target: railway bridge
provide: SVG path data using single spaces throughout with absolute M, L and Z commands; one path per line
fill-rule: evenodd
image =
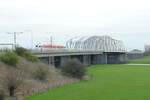
M 96 64 L 117 64 L 126 62 L 127 60 L 126 50 L 124 46 L 122 41 L 118 40 L 116 40 L 108 36 L 93 36 L 89 37 L 76 37 L 71 39 L 66 42 L 66 48 L 63 50 L 32 50 L 33 54 L 40 58 L 41 61 L 51 66 L 59 67 L 63 66 L 66 61 L 73 58 L 77 59 L 82 63 L 87 65 Z
M 59 51 L 61 50 L 58 50 L 54 51 L 50 51 L 38 52 L 34 52 L 34 56 L 35 55 L 40 58 L 40 59 L 42 62 L 51 66 L 59 67 L 63 66 L 64 63 L 70 59 L 74 59 L 74 58 L 79 60 L 82 63 L 87 65 L 96 64 L 117 64 L 126 62 L 126 53 L 120 52 L 109 52 L 93 51 L 75 51 L 63 50 Z

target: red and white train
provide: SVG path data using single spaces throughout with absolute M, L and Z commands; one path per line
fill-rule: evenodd
M 56 45 L 44 44 L 39 44 L 41 45 L 36 45 L 37 48 L 48 49 L 65 49 L 65 46 L 61 45 Z

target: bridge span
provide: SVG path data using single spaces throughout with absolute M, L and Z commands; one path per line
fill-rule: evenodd
M 78 55 L 87 55 L 94 54 L 92 55 L 99 54 L 103 54 L 103 52 L 101 51 L 85 51 L 71 50 L 43 50 L 45 51 L 41 50 L 43 51 L 39 50 L 41 51 L 37 50 L 39 51 L 35 50 L 37 51 L 32 51 L 34 55 L 36 55 L 38 57 L 46 57 L 59 56 L 65 56 Z
M 94 64 L 117 64 L 124 63 L 128 60 L 126 59 L 137 58 L 138 58 L 142 56 L 142 53 L 138 53 L 134 51 L 129 53 L 127 53 L 127 51 L 122 41 L 120 40 L 113 39 L 112 37 L 108 36 L 84 36 L 82 37 L 75 37 L 71 39 L 66 42 L 66 49 L 64 50 L 59 50 L 41 51 L 35 52 L 34 50 L 33 54 L 40 58 L 41 61 L 47 64 L 59 67 L 63 66 L 66 61 L 70 59 L 76 58 L 77 59 L 82 63 L 87 65 Z
M 63 66 L 65 62 L 66 62 L 70 59 L 77 59 L 82 63 L 86 65 L 97 64 L 114 64 L 123 63 L 127 61 L 126 54 L 125 52 L 110 52 L 94 51 L 85 51 L 79 50 L 81 51 L 77 50 L 43 50 L 45 51 L 41 50 L 36 50 L 31 52 L 36 56 L 39 57 L 39 58 L 42 62 L 51 66 L 59 67 Z

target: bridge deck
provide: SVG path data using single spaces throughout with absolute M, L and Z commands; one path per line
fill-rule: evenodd
M 80 51 L 66 50 L 55 50 L 41 51 L 37 50 L 39 51 L 35 50 L 37 51 L 32 51 L 32 53 L 36 56 L 40 57 L 44 57 L 57 56 L 62 56 L 75 55 L 84 55 L 97 54 L 103 54 L 103 52 L 99 51 Z

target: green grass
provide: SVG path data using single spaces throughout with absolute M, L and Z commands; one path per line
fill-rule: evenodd
M 128 63 L 139 64 L 150 64 L 150 56 L 146 56 L 139 59 L 131 60 L 128 61 Z
M 93 66 L 88 68 L 88 73 L 92 78 L 92 80 L 84 81 L 79 82 L 68 85 L 63 86 L 44 93 L 38 94 L 30 97 L 25 100 L 150 100 L 150 66 L 139 66 L 119 65 L 95 65 Z

